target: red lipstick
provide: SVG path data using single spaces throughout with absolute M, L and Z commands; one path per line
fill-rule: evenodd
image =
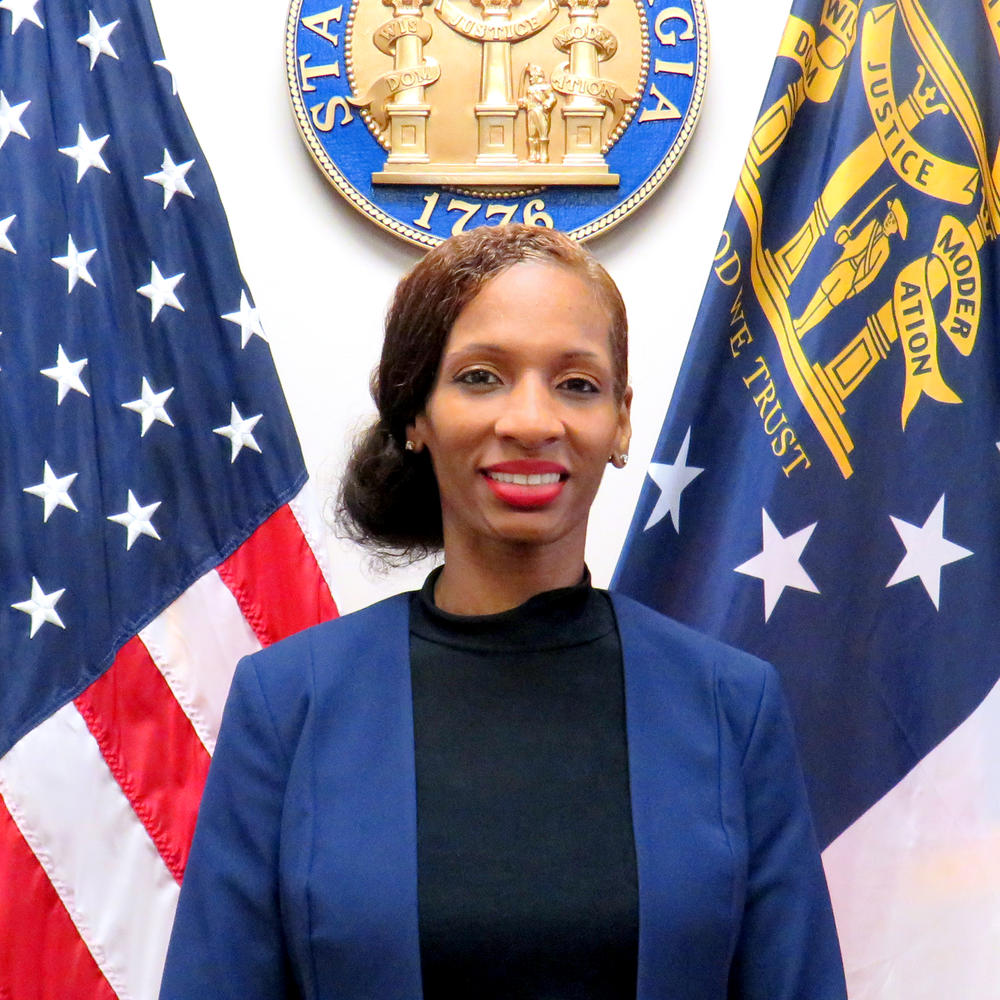
M 516 460 L 497 463 L 482 470 L 482 474 L 495 496 L 508 505 L 523 509 L 537 509 L 552 503 L 560 494 L 568 477 L 568 471 L 557 463 L 534 460 Z

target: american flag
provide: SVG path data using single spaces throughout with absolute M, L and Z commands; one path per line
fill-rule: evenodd
M 993 1000 L 1000 995 L 1000 795 L 1000 503 L 1000 427 L 998 241 L 1000 230 L 1000 4 L 941 0 L 797 0 L 792 9 L 697 320 L 613 585 L 670 614 L 776 663 L 792 704 L 853 1000 Z
M 237 657 L 335 613 L 303 491 L 307 476 L 260 319 L 239 269 L 224 213 L 207 164 L 184 115 L 147 0 L 0 0 L 0 797 L 0 998 L 155 998 L 200 794 Z

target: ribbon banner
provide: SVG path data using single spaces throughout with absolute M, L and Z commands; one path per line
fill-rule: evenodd
M 947 313 L 940 325 L 955 347 L 964 356 L 969 356 L 974 348 L 982 314 L 982 279 L 980 259 L 971 234 L 959 219 L 945 215 L 941 220 L 935 241 L 933 259 L 944 271 L 949 292 Z
M 426 44 L 432 36 L 433 32 L 430 24 L 421 18 L 411 15 L 407 15 L 394 18 L 380 26 L 373 36 L 373 41 L 377 49 L 387 55 L 391 55 L 400 38 L 408 36 L 415 36 L 422 42 Z
M 621 114 L 623 106 L 632 100 L 633 96 L 625 92 L 623 88 L 614 81 L 603 78 L 591 78 L 570 73 L 565 63 L 564 65 L 552 73 L 551 85 L 558 92 L 568 96 L 586 96 L 597 100 L 611 108 L 616 116 Z
M 901 422 L 904 429 L 915 405 L 922 394 L 942 403 L 960 403 L 961 399 L 944 383 L 937 355 L 937 328 L 934 317 L 932 299 L 927 284 L 926 260 L 921 259 L 908 264 L 898 275 L 893 292 L 893 316 L 903 349 L 905 361 L 905 385 L 901 414 Z
M 348 103 L 356 107 L 367 107 L 375 119 L 384 128 L 387 122 L 386 105 L 397 93 L 414 87 L 431 85 L 440 78 L 441 72 L 439 65 L 432 57 L 424 57 L 422 62 L 412 67 L 401 70 L 391 70 L 379 76 L 372 82 L 363 96 L 347 98 Z
M 439 18 L 449 27 L 465 37 L 478 42 L 517 42 L 530 37 L 540 31 L 552 21 L 558 12 L 558 6 L 555 0 L 546 0 L 529 13 L 508 22 L 493 23 L 468 15 L 449 0 L 437 0 L 434 9 Z
M 861 62 L 862 78 L 870 112 L 883 152 L 900 178 L 917 190 L 942 200 L 964 205 L 972 204 L 979 176 L 976 168 L 953 162 L 928 150 L 915 139 L 893 98 L 897 90 L 894 83 L 891 56 L 892 38 L 896 10 L 895 6 L 885 6 L 867 14 L 862 39 Z M 922 83 L 928 76 L 923 64 L 918 64 L 917 71 Z M 938 104 L 934 109 L 943 111 L 946 105 Z

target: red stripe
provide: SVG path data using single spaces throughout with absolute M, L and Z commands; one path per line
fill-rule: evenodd
M 112 667 L 74 701 L 98 744 L 109 767 L 174 877 L 181 882 L 210 760 L 210 756 L 140 639 L 135 637 L 120 650 Z
M 11 817 L 4 803 L 0 799 L 0 1000 L 116 1000 L 116 995 L 98 967 L 45 873 Z
M 262 645 L 268 645 L 295 632 L 336 616 L 337 609 L 316 560 L 291 509 L 286 505 L 280 508 L 258 528 L 243 545 L 218 567 L 218 573 L 236 599 L 245 617 Z

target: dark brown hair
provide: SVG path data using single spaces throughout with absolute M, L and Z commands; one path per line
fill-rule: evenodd
M 387 314 L 381 359 L 371 379 L 371 391 L 379 416 L 357 440 L 342 482 L 338 507 L 338 522 L 347 536 L 371 548 L 389 562 L 414 560 L 442 547 L 440 499 L 428 454 L 404 451 L 406 429 L 423 410 L 434 385 L 446 341 L 456 319 L 488 280 L 523 260 L 559 263 L 583 276 L 608 314 L 615 396 L 620 402 L 627 387 L 627 316 L 619 290 L 600 263 L 578 244 L 557 230 L 515 224 L 477 229 L 451 237 L 427 253 L 399 282 Z

